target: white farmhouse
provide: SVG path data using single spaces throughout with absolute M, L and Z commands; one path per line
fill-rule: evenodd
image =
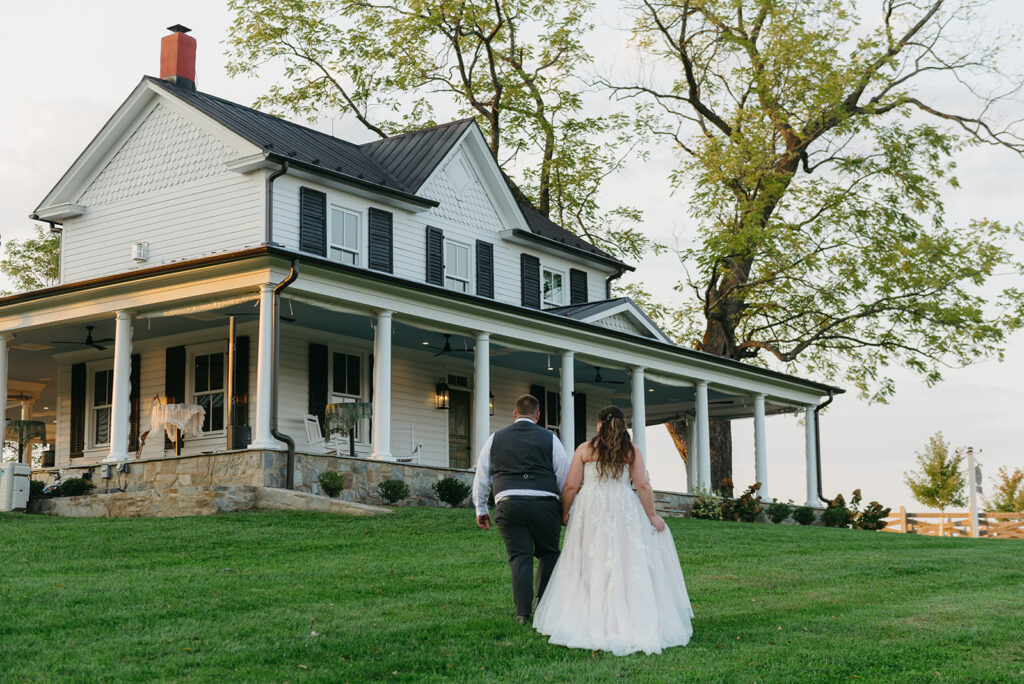
M 545 426 L 557 431 L 569 451 L 593 432 L 597 409 L 612 402 L 625 408 L 642 449 L 647 427 L 686 416 L 691 426 L 688 490 L 710 486 L 709 417 L 756 417 L 757 471 L 742 479 L 767 483 L 764 415 L 806 412 L 808 502 L 818 505 L 815 407 L 841 389 L 675 346 L 629 298 L 611 298 L 611 284 L 628 266 L 516 201 L 474 121 L 466 119 L 359 146 L 196 90 L 194 41 L 180 25 L 164 38 L 161 78 L 145 77 L 32 214 L 62 233 L 60 284 L 0 299 L 0 378 L 9 414 L 46 422 L 56 470 L 118 481 L 118 470 L 101 466 L 128 463 L 131 490 L 206 483 L 292 486 L 309 492 L 317 471 L 369 472 L 357 464 L 402 462 L 438 477 L 438 469 L 469 469 L 486 435 L 508 423 L 516 396 L 530 391 L 541 399 Z M 196 430 L 173 445 L 160 431 L 147 435 L 154 404 L 204 408 Z M 353 418 L 354 459 L 347 439 L 332 439 L 333 416 Z

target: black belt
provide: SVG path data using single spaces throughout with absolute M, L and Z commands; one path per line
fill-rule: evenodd
M 500 502 L 511 500 L 524 500 L 547 501 L 557 502 L 559 500 L 554 496 L 542 496 L 520 495 L 510 495 L 508 496 L 502 497 Z

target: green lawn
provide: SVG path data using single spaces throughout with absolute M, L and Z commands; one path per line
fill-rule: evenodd
M 1024 541 L 926 538 L 859 531 L 687 520 L 670 520 L 697 617 L 692 644 L 653 656 L 615 656 L 550 646 L 542 636 L 513 622 L 507 563 L 498 533 L 476 530 L 470 510 L 400 509 L 391 517 L 353 518 L 316 514 L 262 512 L 179 519 L 62 519 L 0 513 L 0 681 L 230 680 L 235 681 L 645 681 L 810 682 L 833 681 L 1024 681 Z

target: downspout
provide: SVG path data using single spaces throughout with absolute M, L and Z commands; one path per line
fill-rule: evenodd
M 278 431 L 279 362 L 279 354 L 280 318 L 279 314 L 280 302 L 280 293 L 298 278 L 298 258 L 293 256 L 291 264 L 291 271 L 287 278 L 278 284 L 273 291 L 272 306 L 272 342 L 273 348 L 272 359 L 272 386 L 270 430 L 273 437 L 287 445 L 286 489 L 294 489 L 295 449 L 294 439 Z
M 272 224 L 273 218 L 273 196 L 272 187 L 274 180 L 283 175 L 288 171 L 288 161 L 283 161 L 280 168 L 269 175 L 266 181 L 266 192 L 267 196 L 266 207 L 266 232 L 265 241 L 267 245 L 273 244 L 272 240 L 273 236 Z
M 620 277 L 624 274 L 626 269 L 620 266 L 616 273 L 606 278 L 606 299 L 611 299 L 612 281 Z
M 832 391 L 829 391 L 829 398 L 814 409 L 815 427 L 815 453 L 817 464 L 817 491 L 820 502 L 825 502 L 830 501 L 823 496 L 821 468 L 820 429 L 819 412 L 833 401 L 834 395 Z

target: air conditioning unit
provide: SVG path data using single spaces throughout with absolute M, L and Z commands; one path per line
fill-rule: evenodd
M 132 245 L 132 258 L 137 262 L 144 262 L 148 260 L 148 242 L 137 242 Z

